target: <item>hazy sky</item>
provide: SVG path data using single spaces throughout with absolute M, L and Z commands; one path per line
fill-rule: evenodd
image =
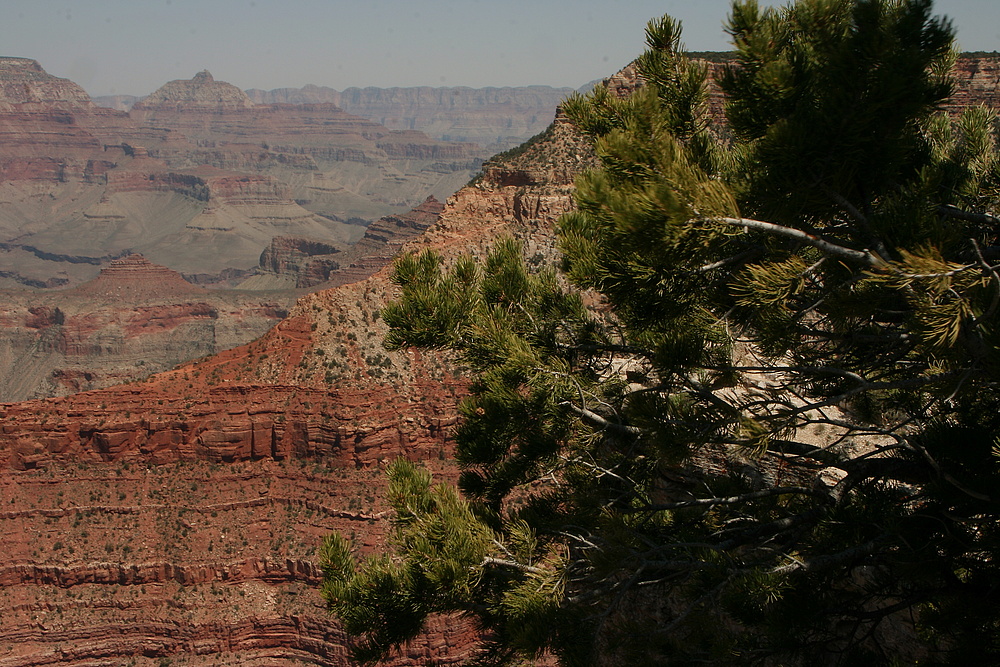
M 72 79 L 93 95 L 118 94 L 146 95 L 171 79 L 189 78 L 202 69 L 241 88 L 300 87 L 309 83 L 341 89 L 351 86 L 494 86 L 540 84 L 575 87 L 615 72 L 642 51 L 646 20 L 667 13 L 683 20 L 685 45 L 692 50 L 724 50 L 729 48 L 721 26 L 730 6 L 728 0 L 277 0 L 0 0 L 0 55 L 35 58 L 51 74 Z M 937 0 L 935 11 L 953 18 L 963 50 L 1000 50 L 1000 0 Z

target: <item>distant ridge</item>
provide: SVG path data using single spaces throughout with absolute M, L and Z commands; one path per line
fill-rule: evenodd
M 174 80 L 165 84 L 141 101 L 133 105 L 132 109 L 154 109 L 179 107 L 188 109 L 202 107 L 214 109 L 237 109 L 254 107 L 254 104 L 246 94 L 237 87 L 229 83 L 215 80 L 208 70 L 203 70 L 188 80 Z
M 39 103 L 60 108 L 67 106 L 92 106 L 91 99 L 82 87 L 67 79 L 56 77 L 47 73 L 36 60 L 28 58 L 12 57 L 0 57 L 0 105 L 32 103 Z
M 252 89 L 246 92 L 255 103 L 308 104 L 322 102 L 335 104 L 348 113 L 363 117 L 396 130 L 419 130 L 438 140 L 471 142 L 487 148 L 491 153 L 507 149 L 544 130 L 554 117 L 556 107 L 576 89 L 534 85 L 515 87 L 419 87 L 363 88 L 353 87 L 340 91 L 326 87 L 310 85 L 301 88 L 285 88 L 268 91 Z
M 573 92 L 588 92 L 601 80 L 596 80 L 578 88 L 537 85 L 474 88 L 462 86 L 454 87 L 415 86 L 411 87 L 350 87 L 342 90 L 310 84 L 300 88 L 250 89 L 245 91 L 247 101 L 256 105 L 287 104 L 297 105 L 334 104 L 348 113 L 368 119 L 395 130 L 418 130 L 437 140 L 476 143 L 492 153 L 513 147 L 544 130 L 554 117 L 556 107 Z M 190 81 L 173 81 L 147 97 L 120 95 L 94 97 L 95 104 L 121 111 L 173 104 L 182 93 L 178 88 L 189 88 Z

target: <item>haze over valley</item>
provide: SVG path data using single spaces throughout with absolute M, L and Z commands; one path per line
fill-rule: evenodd
M 202 70 L 190 79 L 169 82 L 141 100 L 98 100 L 120 109 L 98 105 L 74 82 L 48 75 L 37 61 L 12 57 L 0 60 L 0 135 L 0 286 L 8 291 L 0 340 L 0 401 L 59 395 L 137 378 L 255 338 L 272 326 L 305 289 L 361 278 L 381 266 L 367 260 L 397 234 L 379 220 L 397 221 L 437 206 L 477 173 L 484 159 L 545 129 L 559 101 L 570 92 L 541 86 L 516 89 L 369 89 L 338 92 L 315 87 L 246 93 Z M 104 284 L 117 276 L 159 287 L 113 292 Z M 153 268 L 121 273 L 121 263 L 134 254 Z M 155 318 L 156 328 L 129 324 L 134 319 Z M 378 228 L 373 243 L 357 243 Z

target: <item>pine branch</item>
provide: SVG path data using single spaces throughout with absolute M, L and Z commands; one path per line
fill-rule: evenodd
M 878 538 L 834 554 L 819 557 L 805 561 L 797 561 L 790 564 L 774 568 L 770 572 L 777 575 L 788 574 L 796 571 L 813 572 L 824 570 L 841 565 L 868 555 L 872 554 L 877 546 L 888 539 L 888 535 L 883 535 Z
M 758 524 L 750 527 L 725 530 L 720 534 L 731 533 L 733 536 L 717 544 L 716 548 L 723 552 L 734 548 L 748 545 L 754 541 L 763 537 L 776 535 L 797 527 L 813 522 L 828 514 L 830 509 L 825 505 L 763 524 Z
M 970 239 L 978 259 L 983 270 L 990 274 L 992 284 L 994 288 L 993 296 L 989 307 L 982 315 L 974 320 L 973 324 L 974 328 L 984 321 L 991 319 L 1000 304 L 1000 277 L 997 273 L 997 268 L 988 264 L 978 244 L 975 239 Z
M 756 246 L 738 254 L 709 264 L 704 265 L 695 270 L 698 273 L 707 273 L 713 270 L 726 267 L 744 262 L 764 254 L 764 248 Z
M 796 441 L 784 439 L 774 439 L 769 442 L 768 451 L 780 454 L 789 454 L 795 457 L 811 458 L 819 461 L 824 465 L 840 466 L 846 459 L 836 453 L 831 451 L 828 447 L 820 447 Z
M 581 352 L 589 354 L 597 354 L 605 352 L 615 352 L 625 354 L 631 354 L 648 358 L 653 358 L 653 353 L 646 349 L 631 345 L 626 345 L 595 343 L 568 345 L 569 344 L 556 343 L 555 348 L 562 351 L 577 352 Z
M 598 414 L 590 410 L 583 408 L 577 406 L 568 401 L 559 402 L 559 406 L 564 406 L 579 416 L 585 421 L 601 430 L 634 437 L 643 435 L 643 430 L 637 427 L 624 425 L 610 422 Z
M 760 491 L 735 496 L 723 497 L 705 498 L 679 502 L 648 505 L 638 508 L 630 508 L 624 513 L 655 512 L 660 511 L 682 509 L 692 507 L 711 507 L 716 505 L 741 503 L 781 495 L 797 494 L 802 495 L 809 495 L 825 501 L 832 500 L 829 495 L 812 488 L 796 486 L 797 487 L 777 487 Z
M 861 251 L 852 249 L 829 242 L 819 237 L 800 230 L 768 222 L 744 218 L 719 217 L 708 220 L 765 232 L 777 236 L 781 236 L 799 241 L 835 256 L 872 267 L 882 266 L 884 261 L 869 251 Z
M 965 211 L 955 206 L 944 204 L 938 206 L 936 210 L 940 214 L 944 216 L 963 220 L 980 224 L 1000 225 L 1000 219 L 990 214 L 984 214 Z
M 544 569 L 528 565 L 511 560 L 492 557 L 484 557 L 481 566 L 493 565 L 518 570 L 527 573 L 537 575 L 542 575 L 546 573 Z

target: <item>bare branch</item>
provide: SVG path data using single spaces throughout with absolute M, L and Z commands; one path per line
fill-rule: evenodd
M 885 262 L 874 254 L 867 250 L 862 251 L 849 248 L 832 243 L 812 234 L 796 229 L 768 222 L 743 218 L 720 217 L 709 220 L 760 231 L 796 240 L 835 256 L 872 267 L 882 266 Z
M 568 401 L 563 401 L 559 405 L 564 406 L 592 425 L 604 430 L 631 436 L 639 436 L 643 434 L 643 431 L 637 427 L 613 423 L 593 411 L 583 408 L 577 406 Z
M 965 211 L 955 206 L 946 204 L 937 206 L 937 212 L 944 216 L 982 224 L 1000 225 L 1000 219 L 990 214 L 983 214 Z
M 759 247 L 753 247 L 743 252 L 716 262 L 704 265 L 697 269 L 697 273 L 706 273 L 715 269 L 721 268 L 742 262 L 746 260 L 763 254 L 763 249 Z
M 806 561 L 799 561 L 771 569 L 771 574 L 786 574 L 796 571 L 814 572 L 847 563 L 872 553 L 881 542 L 885 541 L 886 537 L 878 538 L 838 553 L 820 557 Z
M 780 495 L 796 494 L 801 495 L 809 495 L 827 501 L 831 500 L 829 495 L 818 490 L 807 487 L 779 487 L 735 496 L 707 498 L 685 501 L 652 505 L 627 510 L 627 513 L 648 512 L 681 509 L 692 507 L 709 507 L 722 504 L 735 504 Z
M 492 557 L 484 557 L 483 561 L 481 565 L 484 566 L 491 565 L 514 569 L 531 574 L 540 575 L 547 573 L 544 569 L 509 560 Z

